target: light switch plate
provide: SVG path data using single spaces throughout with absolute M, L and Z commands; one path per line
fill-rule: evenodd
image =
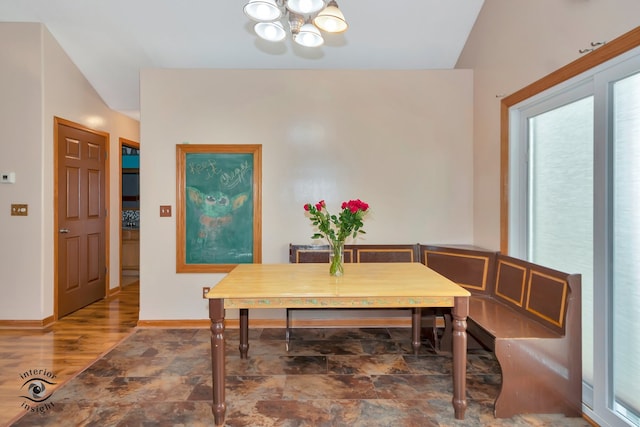
M 28 214 L 28 205 L 26 204 L 11 204 L 11 216 L 27 216 Z
M 160 208 L 160 217 L 171 217 L 171 205 L 161 205 Z
M 11 184 L 15 183 L 15 172 L 0 172 L 0 183 L 6 183 Z

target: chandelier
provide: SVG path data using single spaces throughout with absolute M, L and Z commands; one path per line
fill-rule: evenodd
M 250 0 L 244 7 L 244 13 L 251 19 L 255 21 L 254 31 L 260 38 L 272 42 L 278 42 L 286 39 L 287 31 L 283 21 L 288 27 L 289 32 L 294 42 L 305 47 L 320 47 L 324 42 L 321 31 L 329 33 L 338 33 L 346 31 L 348 26 L 342 13 L 339 9 L 335 0 L 331 0 L 327 3 L 323 0 Z

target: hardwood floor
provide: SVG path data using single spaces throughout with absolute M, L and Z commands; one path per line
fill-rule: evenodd
M 44 329 L 0 329 L 0 425 L 9 425 L 29 409 L 25 407 L 27 400 L 21 396 L 27 395 L 28 382 L 40 377 L 55 384 L 45 384 L 48 394 L 85 369 L 98 358 L 132 333 L 138 321 L 139 301 L 139 282 L 136 280 L 126 285 L 120 293 L 79 310 Z

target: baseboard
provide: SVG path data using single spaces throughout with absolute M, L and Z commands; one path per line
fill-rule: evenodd
M 53 315 L 41 320 L 0 320 L 0 329 L 41 329 L 46 327 L 53 323 L 54 323 L 54 317 Z
M 140 328 L 164 328 L 168 329 L 189 328 L 207 328 L 210 326 L 210 322 L 207 318 L 202 320 L 138 320 L 137 325 Z
M 297 328 L 339 328 L 362 327 L 411 327 L 411 318 L 367 318 L 365 319 L 314 319 L 294 320 L 290 326 Z M 209 328 L 211 322 L 207 319 L 200 320 L 139 320 L 137 326 L 141 328 Z M 253 319 L 249 318 L 249 324 L 251 328 L 286 328 L 286 323 L 285 319 Z M 226 319 L 225 323 L 225 327 L 232 329 L 239 329 L 239 319 Z

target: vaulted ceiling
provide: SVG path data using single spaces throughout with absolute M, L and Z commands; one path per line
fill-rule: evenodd
M 139 70 L 146 68 L 286 69 L 450 69 L 454 67 L 483 4 L 483 0 L 338 0 L 338 4 L 349 24 L 348 31 L 340 35 L 325 35 L 325 44 L 318 48 L 304 48 L 295 44 L 289 39 L 275 44 L 258 39 L 253 30 L 253 24 L 243 12 L 244 0 L 1 0 L 0 5 L 0 22 L 42 22 L 111 109 L 136 117 L 139 109 Z

